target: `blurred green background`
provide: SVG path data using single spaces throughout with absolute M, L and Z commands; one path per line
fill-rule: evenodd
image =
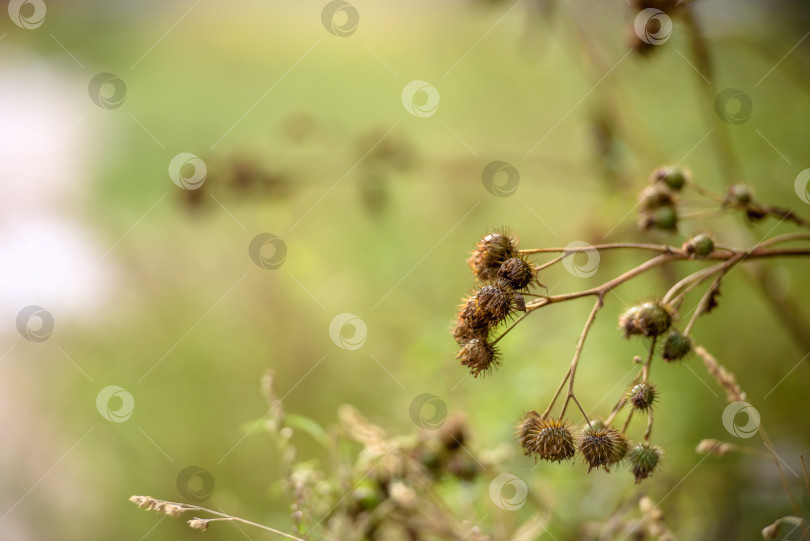
M 513 443 L 513 423 L 527 409 L 543 409 L 563 375 L 591 304 L 584 300 L 540 310 L 503 341 L 504 365 L 488 379 L 474 380 L 457 363 L 449 331 L 459 299 L 474 286 L 465 258 L 482 234 L 501 224 L 517 232 L 523 248 L 625 240 L 679 243 L 694 230 L 709 229 L 725 244 L 741 246 L 792 228 L 771 220 L 747 228 L 740 218 L 683 222 L 678 236 L 641 235 L 635 224 L 635 198 L 653 167 L 683 161 L 699 184 L 721 192 L 730 180 L 751 182 L 762 200 L 808 213 L 810 207 L 797 197 L 793 181 L 807 163 L 810 72 L 810 17 L 806 4 L 702 1 L 693 6 L 715 66 L 708 82 L 697 73 L 687 27 L 676 17 L 670 40 L 644 57 L 626 51 L 635 11 L 623 2 L 356 2 L 360 25 L 346 38 L 331 34 L 321 22 L 325 2 L 49 2 L 42 26 L 27 30 L 0 16 L 0 63 L 2 312 L 0 410 L 3 427 L 0 536 L 4 539 L 241 539 L 239 531 L 225 524 L 200 535 L 174 519 L 140 511 L 126 500 L 132 493 L 181 500 L 176 477 L 188 465 L 204 467 L 216 481 L 208 506 L 289 530 L 289 503 L 279 489 L 278 457 L 271 436 L 251 426 L 266 410 L 258 378 L 272 367 L 288 410 L 330 425 L 340 404 L 351 403 L 394 434 L 416 430 L 408 409 L 415 396 L 428 392 L 469 416 L 477 449 Z M 667 451 L 661 473 L 638 488 L 626 472 L 584 474 L 583 464 L 534 465 L 516 452 L 507 468 L 556 501 L 549 539 L 575 539 L 583 522 L 607 519 L 621 503 L 643 491 L 659 502 L 681 539 L 755 539 L 764 525 L 791 511 L 772 463 L 749 457 L 704 458 L 693 451 L 701 438 L 733 439 L 720 421 L 726 400 L 695 357 L 682 366 L 657 366 L 653 372 L 661 393 L 653 439 Z M 789 468 L 798 473 L 798 452 L 808 453 L 806 349 L 787 331 L 768 295 L 791 302 L 809 319 L 806 261 L 788 260 L 764 264 L 765 291 L 742 269 L 725 280 L 720 310 L 701 320 L 694 333 L 738 378 Z M 623 340 L 614 320 L 629 303 L 662 292 L 695 263 L 682 263 L 670 273 L 653 273 L 611 294 L 586 345 L 577 382 L 585 407 L 604 417 L 627 384 L 641 344 Z M 598 273 L 584 280 L 555 267 L 540 278 L 553 294 L 591 287 L 643 261 L 643 254 L 603 253 Z M 169 161 L 181 151 L 200 155 L 209 170 L 202 189 L 180 190 L 168 176 Z M 738 126 L 719 122 L 711 100 L 729 86 L 745 92 L 754 104 L 750 118 Z M 44 342 L 26 341 L 15 328 L 16 315 L 26 305 L 41 305 L 54 316 L 54 333 Z M 519 189 L 509 197 L 494 196 L 482 185 L 481 170 L 492 160 L 506 160 L 520 172 Z M 353 313 L 366 322 L 368 337 L 360 349 L 342 350 L 330 339 L 329 324 L 340 313 Z M 428 81 L 441 95 L 436 114 L 422 118 L 407 113 L 400 92 L 412 80 Z M 108 385 L 122 386 L 135 400 L 131 419 L 118 423 L 105 420 L 95 405 L 98 393 Z M 280 236 L 288 249 L 282 266 L 268 270 L 253 264 L 247 246 L 260 232 Z M 100 108 L 87 93 L 97 73 L 113 73 L 127 85 L 121 107 Z M 728 178 L 718 150 L 726 139 L 733 144 L 740 178 Z M 313 441 L 300 436 L 301 458 L 324 457 Z M 486 479 L 467 490 L 487 499 Z M 250 539 L 270 539 L 272 535 L 246 531 Z M 797 494 L 800 480 L 788 472 Z M 740 442 L 762 447 L 759 438 Z

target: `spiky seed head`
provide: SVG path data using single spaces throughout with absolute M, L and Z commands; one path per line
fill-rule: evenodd
M 473 338 L 465 343 L 458 352 L 456 358 L 461 360 L 461 364 L 469 368 L 472 375 L 477 378 L 480 374 L 486 374 L 496 367 L 499 363 L 497 349 L 485 339 Z
M 667 362 L 681 360 L 692 351 L 692 339 L 688 336 L 674 329 L 667 337 L 663 349 L 662 358 Z
M 679 220 L 677 211 L 675 206 L 663 206 L 654 210 L 646 211 L 641 211 L 639 219 L 639 226 L 641 230 L 646 231 L 653 229 L 669 232 L 673 232 L 677 230 Z
M 610 463 L 613 464 L 622 460 L 626 454 L 627 448 L 627 441 L 624 435 L 616 430 L 617 439 L 616 440 L 616 445 L 617 453 Z M 595 419 L 590 421 L 590 427 L 595 430 L 611 429 L 603 420 Z
M 651 476 L 655 472 L 663 453 L 661 448 L 644 442 L 640 442 L 631 446 L 627 454 L 627 459 L 630 466 L 631 470 L 635 477 L 635 482 L 639 483 L 643 480 Z
M 480 240 L 468 261 L 474 275 L 481 280 L 489 280 L 495 278 L 499 269 L 503 262 L 518 255 L 517 241 L 505 231 L 488 234 Z
M 638 335 L 642 334 L 641 329 L 637 326 L 636 321 L 640 306 L 633 306 L 620 316 L 619 321 L 619 326 L 624 332 L 626 339 L 633 335 Z
M 695 236 L 684 243 L 683 246 L 684 251 L 692 257 L 698 259 L 704 258 L 710 255 L 714 250 L 714 242 L 710 235 L 701 233 Z
M 680 191 L 690 178 L 691 176 L 690 172 L 686 169 L 668 166 L 660 167 L 653 172 L 650 178 L 650 182 L 653 184 L 664 183 L 671 191 Z
M 528 288 L 536 278 L 537 272 L 532 264 L 524 257 L 511 257 L 505 261 L 498 269 L 497 274 L 500 279 L 507 284 L 514 290 L 522 290 Z
M 529 412 L 520 426 L 518 435 L 525 454 L 547 461 L 558 462 L 572 458 L 576 452 L 575 440 L 569 424 L 566 420 L 549 418 L 543 420 L 534 412 Z
M 611 465 L 619 462 L 623 460 L 626 456 L 628 450 L 629 444 L 624 434 L 617 431 L 616 433 L 618 437 L 616 445 L 616 453 L 611 464 Z
M 589 427 L 584 430 L 579 439 L 579 450 L 582 456 L 589 466 L 588 472 L 595 468 L 604 467 L 607 471 L 609 466 L 617 462 L 620 458 L 623 438 L 616 430 L 610 427 L 597 428 Z
M 500 281 L 492 284 L 484 285 L 475 295 L 475 305 L 473 318 L 480 318 L 481 321 L 486 323 L 488 327 L 494 327 L 508 317 L 515 309 L 515 303 L 514 294 L 511 288 Z
M 540 425 L 540 415 L 535 411 L 530 411 L 526 413 L 518 424 L 516 434 L 518 440 L 526 455 L 531 455 L 533 446 L 531 444 L 534 438 L 534 435 Z
M 751 187 L 745 184 L 734 184 L 727 189 L 724 200 L 724 203 L 732 206 L 740 206 L 744 207 L 749 205 L 753 198 L 753 192 Z
M 633 335 L 643 335 L 649 337 L 659 336 L 668 330 L 672 324 L 673 316 L 671 307 L 659 301 L 651 301 L 634 306 L 628 309 L 619 319 L 619 325 L 627 338 Z
M 456 325 L 453 330 L 453 335 L 457 342 L 461 345 L 474 338 L 486 338 L 489 328 L 489 322 L 483 313 L 476 314 L 477 301 L 475 296 L 471 296 L 466 298 L 460 307 Z
M 657 392 L 653 384 L 647 383 L 638 383 L 629 390 L 628 395 L 628 399 L 634 409 L 645 411 L 652 408 L 657 396 Z
M 644 336 L 651 337 L 659 336 L 668 330 L 671 326 L 673 317 L 670 308 L 666 305 L 660 302 L 645 302 L 640 306 L 635 318 L 635 324 Z

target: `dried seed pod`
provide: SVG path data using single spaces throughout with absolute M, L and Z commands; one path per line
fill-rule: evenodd
M 505 231 L 502 232 L 497 232 L 486 235 L 477 245 L 468 261 L 474 275 L 481 280 L 489 280 L 495 278 L 500 267 L 506 260 L 518 256 L 517 241 Z
M 650 476 L 655 472 L 663 453 L 662 449 L 657 446 L 653 446 L 644 442 L 634 444 L 628 451 L 627 457 L 631 470 L 635 477 L 635 482 L 639 483 Z
M 660 302 L 646 302 L 640 306 L 635 319 L 635 324 L 644 336 L 653 337 L 661 335 L 668 330 L 671 325 L 673 317 L 669 307 Z
M 658 184 L 646 187 L 639 195 L 639 208 L 641 212 L 650 212 L 662 208 L 674 207 L 675 203 L 674 199 L 670 191 L 665 187 Z
M 663 183 L 671 190 L 676 192 L 681 190 L 691 177 L 690 173 L 687 169 L 668 166 L 664 166 L 656 169 L 650 177 L 650 182 L 653 184 Z
M 472 375 L 477 378 L 479 374 L 485 374 L 492 370 L 499 364 L 497 348 L 484 339 L 474 338 L 465 343 L 458 352 L 456 358 L 461 360 L 461 364 L 468 367 Z
M 692 339 L 688 336 L 676 330 L 674 330 L 669 333 L 663 347 L 662 358 L 668 362 L 682 359 L 691 352 L 693 344 L 692 343 Z
M 518 429 L 518 438 L 524 450 L 524 454 L 533 456 L 542 460 L 558 462 L 572 458 L 576 451 L 574 436 L 568 422 L 562 419 L 548 419 L 542 420 L 536 412 L 532 411 L 526 414 Z
M 483 313 L 476 314 L 476 297 L 472 296 L 465 299 L 464 303 L 461 305 L 456 324 L 453 330 L 453 335 L 458 344 L 462 345 L 474 338 L 486 339 L 489 328 L 489 322 Z
M 641 411 L 645 411 L 652 408 L 657 397 L 657 392 L 653 384 L 647 383 L 638 383 L 629 390 L 628 395 L 628 399 L 633 408 Z
M 506 260 L 500 267 L 497 272 L 498 277 L 502 282 L 508 284 L 513 290 L 523 290 L 527 288 L 536 280 L 537 272 L 533 265 L 524 257 L 513 257 Z
M 640 308 L 639 306 L 633 306 L 620 316 L 619 321 L 619 326 L 624 332 L 626 339 L 633 335 L 639 335 L 643 333 L 636 323 L 636 319 Z
M 585 429 L 579 439 L 579 450 L 589 467 L 588 472 L 595 468 L 604 467 L 607 471 L 609 466 L 616 463 L 621 459 L 622 447 L 626 447 L 623 437 L 615 429 L 608 427 L 600 427 L 598 428 L 590 427 Z
M 480 318 L 481 323 L 486 323 L 488 327 L 493 327 L 497 325 L 509 316 L 515 309 L 515 304 L 514 293 L 508 285 L 498 282 L 498 283 L 485 285 L 477 292 L 474 298 L 475 304 L 474 312 L 471 317 L 474 319 Z
M 650 211 L 643 211 L 640 213 L 639 226 L 643 231 L 647 231 L 651 229 L 656 229 L 667 232 L 673 232 L 677 230 L 679 219 L 677 211 L 675 206 L 663 206 Z
M 535 411 L 528 411 L 523 417 L 517 426 L 516 436 L 521 446 L 524 450 L 524 454 L 528 455 L 532 454 L 531 447 L 531 442 L 533 441 L 535 432 L 540 425 L 540 415 Z
M 745 207 L 749 205 L 753 198 L 753 191 L 751 187 L 745 184 L 734 184 L 727 189 L 724 199 L 724 204 L 728 205 Z
M 619 319 L 619 325 L 627 338 L 633 335 L 643 335 L 649 337 L 659 336 L 668 330 L 672 324 L 673 316 L 671 308 L 663 303 L 657 301 L 655 302 L 646 302 L 642 304 L 634 306 L 627 310 Z
M 693 258 L 700 259 L 707 257 L 714 251 L 714 241 L 708 234 L 698 234 L 684 243 L 682 249 Z

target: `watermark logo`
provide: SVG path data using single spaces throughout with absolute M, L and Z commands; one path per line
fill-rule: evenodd
M 123 104 L 125 99 L 127 90 L 126 85 L 122 79 L 114 74 L 104 72 L 98 74 L 92 78 L 89 84 L 88 91 L 91 100 L 98 106 L 104 109 L 117 109 Z
M 34 342 L 43 342 L 49 338 L 53 332 L 54 328 L 54 317 L 45 309 L 36 305 L 31 305 L 22 309 L 18 314 L 16 320 L 16 326 L 19 333 L 28 340 Z
M 490 484 L 489 491 L 490 497 L 495 505 L 504 510 L 513 511 L 519 510 L 525 503 L 528 497 L 528 485 L 519 477 L 509 473 L 503 473 L 494 478 Z
M 200 188 L 206 179 L 207 169 L 205 162 L 195 154 L 184 152 L 178 154 L 171 159 L 168 169 L 170 178 L 178 187 L 188 190 L 195 190 Z
M 339 347 L 346 350 L 356 350 L 362 347 L 366 341 L 367 333 L 367 327 L 364 321 L 356 315 L 349 313 L 343 313 L 334 317 L 329 326 L 329 335 L 332 341 Z
M 565 269 L 571 274 L 577 277 L 586 278 L 593 276 L 597 272 L 600 261 L 600 256 L 598 251 L 589 243 L 582 241 L 573 241 L 566 246 L 562 263 Z M 587 259 L 584 263 L 578 262 L 576 257 L 581 254 L 585 255 Z
M 805 203 L 810 205 L 810 168 L 800 171 L 795 180 L 794 186 L 797 196 Z
M 409 414 L 412 421 L 420 428 L 430 430 L 435 430 L 440 428 L 444 423 L 446 419 L 448 411 L 445 402 L 437 396 L 429 393 L 424 393 L 415 397 L 412 401 L 409 408 Z
M 729 433 L 739 438 L 751 438 L 757 433 L 760 423 L 760 415 L 757 409 L 749 403 L 741 401 L 736 401 L 729 404 L 722 413 L 722 421 L 725 428 Z M 745 417 L 745 424 L 738 424 L 740 413 Z
M 200 504 L 208 500 L 214 491 L 215 481 L 211 473 L 199 466 L 192 465 L 185 468 L 179 472 L 176 481 L 177 490 L 183 498 L 196 504 Z
M 408 83 L 404 88 L 401 95 L 402 104 L 409 113 L 414 116 L 423 118 L 432 116 L 438 108 L 440 99 L 438 90 L 432 84 L 419 80 L 415 80 Z
M 488 192 L 498 197 L 510 197 L 517 191 L 520 181 L 520 176 L 518 171 L 514 166 L 507 162 L 503 161 L 493 161 L 486 165 L 482 172 L 481 180 L 483 185 Z
M 739 125 L 743 124 L 750 118 L 753 108 L 753 103 L 750 97 L 744 91 L 734 88 L 728 88 L 721 91 L 716 97 L 714 105 L 716 113 L 721 120 L 731 125 Z
M 671 37 L 673 26 L 671 19 L 665 12 L 655 8 L 646 8 L 639 12 L 635 18 L 634 23 L 634 30 L 638 37 L 644 42 L 651 45 L 660 45 L 666 43 Z
M 97 396 L 96 403 L 97 409 L 101 416 L 108 421 L 118 423 L 122 423 L 128 420 L 132 415 L 134 411 L 135 400 L 132 394 L 122 387 L 114 385 L 110 385 L 101 390 Z
M 8 14 L 14 24 L 21 28 L 30 30 L 38 28 L 43 24 L 46 14 L 46 6 L 44 0 L 10 0 L 8 7 Z
M 324 28 L 330 33 L 338 37 L 346 37 L 350 36 L 357 30 L 359 23 L 359 14 L 355 7 L 348 3 L 342 0 L 334 0 L 325 5 L 322 11 L 321 18 Z
M 286 243 L 279 237 L 273 234 L 267 233 L 263 233 L 254 237 L 251 242 L 248 249 L 249 255 L 252 261 L 261 268 L 267 270 L 273 270 L 277 269 L 283 265 L 286 259 L 287 251 Z

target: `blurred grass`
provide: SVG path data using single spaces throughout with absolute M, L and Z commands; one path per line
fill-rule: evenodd
M 619 222 L 610 239 L 635 238 L 634 198 L 651 168 L 685 157 L 700 184 L 721 191 L 723 182 L 709 141 L 693 148 L 709 129 L 697 105 L 699 81 L 676 51 L 687 52 L 686 38 L 676 31 L 670 43 L 650 59 L 626 58 L 610 77 L 622 86 L 622 107 L 634 107 L 643 121 L 637 132 L 659 148 L 660 156 L 623 155 L 635 183 L 622 188 L 601 178 L 589 141 L 589 115 L 601 108 L 601 86 L 574 108 L 595 82 L 580 68 L 581 52 L 563 19 L 539 31 L 543 51 L 535 62 L 521 54 L 516 42 L 526 22 L 519 8 L 470 49 L 509 9 L 427 4 L 380 6 L 360 1 L 361 29 L 349 39 L 333 38 L 320 26 L 320 2 L 272 7 L 258 2 L 236 8 L 200 4 L 130 71 L 130 67 L 191 5 L 182 2 L 155 6 L 151 12 L 86 4 L 49 3 L 47 25 L 38 33 L 10 30 L 3 47 L 32 51 L 76 75 L 77 85 L 62 90 L 82 96 L 91 75 L 104 70 L 123 77 L 128 92 L 123 108 L 107 112 L 89 104 L 86 122 L 110 136 L 99 144 L 101 168 L 79 210 L 106 245 L 113 245 L 161 196 L 169 195 L 110 255 L 120 273 L 115 299 L 91 320 L 59 321 L 57 341 L 94 380 L 90 382 L 60 358 L 54 344 L 20 344 L 9 372 L 29 401 L 36 422 L 69 445 L 95 425 L 69 462 L 82 482 L 60 498 L 81 498 L 83 512 L 54 498 L 52 491 L 36 491 L 17 509 L 36 537 L 140 538 L 159 520 L 125 502 L 133 492 L 173 499 L 177 472 L 191 463 L 206 467 L 216 478 L 214 506 L 286 529 L 289 525 L 286 500 L 271 489 L 278 479 L 274 446 L 260 428 L 223 457 L 266 409 L 257 382 L 265 368 L 276 370 L 287 410 L 329 424 L 338 405 L 350 402 L 395 433 L 413 429 L 407 407 L 415 395 L 430 391 L 469 415 L 478 446 L 512 443 L 513 423 L 525 409 L 542 409 L 567 366 L 590 304 L 584 301 L 542 310 L 504 342 L 504 366 L 484 382 L 467 378 L 453 359 L 454 344 L 447 334 L 459 297 L 473 285 L 464 258 L 480 234 L 501 223 L 518 232 L 524 246 L 564 245 L 573 240 L 596 242 Z M 700 461 L 692 449 L 701 438 L 727 436 L 719 419 L 726 403 L 693 358 L 690 367 L 660 366 L 654 370 L 663 396 L 657 415 L 655 439 L 668 450 L 664 471 L 645 487 L 657 500 L 666 496 L 670 523 L 686 539 L 712 539 L 732 526 L 753 533 L 787 509 L 771 466 L 732 457 Z M 802 413 L 806 363 L 768 399 L 762 398 L 803 356 L 741 271 L 725 281 L 720 311 L 699 324 L 696 336 L 736 374 L 790 462 L 810 439 Z M 730 131 L 745 173 L 765 201 L 798 207 L 792 185 L 806 141 L 807 87 L 776 69 L 759 87 L 756 83 L 778 57 L 748 55 L 736 43 L 717 44 L 715 91 L 734 85 L 749 93 L 756 104 L 751 121 Z M 627 379 L 638 344 L 621 340 L 614 319 L 627 304 L 665 288 L 661 275 L 651 275 L 611 295 L 588 341 L 578 381 L 590 405 L 607 414 Z M 237 197 L 212 177 L 206 187 L 229 211 L 208 200 L 198 212 L 189 212 L 166 172 L 168 161 L 178 152 L 197 152 L 211 164 L 234 153 L 256 155 L 290 184 L 290 196 Z M 541 466 L 529 474 L 529 460 L 515 459 L 512 467 L 550 487 L 558 504 L 552 533 L 564 535 L 584 520 L 606 518 L 615 498 L 636 494 L 629 475 L 582 474 L 582 466 Z M 414 168 L 388 173 L 386 208 L 377 216 L 369 214 L 359 195 L 364 165 L 346 175 L 365 151 L 357 141 L 370 131 L 385 132 L 396 124 L 394 134 L 414 146 Z M 591 6 L 584 23 L 614 62 L 623 54 L 621 6 Z M 136 412 L 126 424 L 105 423 L 94 408 L 97 391 L 108 383 L 122 385 L 135 395 Z M 412 79 L 424 79 L 439 88 L 442 102 L 435 117 L 411 118 L 400 105 L 400 89 Z M 369 325 L 369 339 L 359 351 L 341 351 L 328 340 L 329 321 L 340 312 L 356 313 Z M 494 199 L 480 185 L 480 167 L 494 159 L 509 161 L 521 172 L 517 197 Z M 246 255 L 251 237 L 262 232 L 278 233 L 288 245 L 287 261 L 278 271 L 261 271 Z M 316 137 L 296 145 L 283 135 L 283 121 L 301 112 L 314 118 Z M 599 273 L 586 282 L 592 285 L 641 261 L 639 255 L 604 254 Z M 798 302 L 809 298 L 803 262 L 784 261 L 792 298 Z M 178 520 L 165 520 L 147 535 L 152 540 L 196 537 Z M 542 278 L 555 292 L 583 285 L 560 269 Z M 769 220 L 742 236 L 726 224 L 719 227 L 738 243 L 759 239 L 774 226 Z M 87 68 L 81 71 L 47 35 L 51 31 Z M 230 528 L 215 528 L 205 534 L 212 539 L 232 539 Z M 310 48 L 310 54 L 263 99 L 256 103 Z M 782 161 L 754 129 L 766 135 L 792 163 Z M 301 437 L 303 453 L 321 454 L 313 442 Z M 526 158 L 524 153 L 551 129 L 551 134 Z M 145 126 L 166 149 L 151 139 L 129 115 Z M 208 150 L 255 104 L 214 150 Z M 13 493 L 25 492 L 25 480 L 17 480 Z

